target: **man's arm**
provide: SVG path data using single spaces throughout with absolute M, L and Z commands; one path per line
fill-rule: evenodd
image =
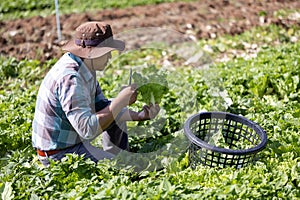
M 156 117 L 160 110 L 160 108 L 158 104 L 154 104 L 156 105 L 151 105 L 149 106 L 145 105 L 142 110 L 143 111 L 137 112 L 133 111 L 128 109 L 121 115 L 119 120 L 122 121 L 141 121 L 148 120 L 152 119 Z
M 135 85 L 130 85 L 132 86 L 128 86 L 121 91 L 118 95 L 111 103 L 111 104 L 107 106 L 103 109 L 96 113 L 97 118 L 98 118 L 100 129 L 102 131 L 109 127 L 109 126 L 116 118 L 123 109 L 129 105 L 133 104 L 136 100 L 137 96 L 136 87 Z

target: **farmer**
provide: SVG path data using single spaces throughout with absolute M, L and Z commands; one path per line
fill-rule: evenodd
M 117 96 L 111 101 L 106 99 L 96 78 L 96 70 L 103 70 L 111 57 L 111 51 L 116 50 L 123 51 L 126 44 L 122 41 L 114 39 L 110 25 L 103 22 L 86 22 L 78 27 L 75 31 L 75 38 L 64 45 L 62 49 L 66 52 L 51 69 L 46 76 L 41 84 L 37 98 L 35 113 L 33 123 L 32 143 L 37 152 L 39 159 L 45 167 L 49 165 L 49 158 L 56 160 L 60 160 L 68 153 L 74 153 L 91 159 L 96 162 L 104 158 L 111 159 L 114 155 L 123 150 L 129 150 L 126 121 L 139 121 L 153 119 L 158 113 L 160 109 L 159 105 L 145 105 L 140 112 L 134 112 L 126 107 L 132 104 L 136 101 L 137 97 L 136 85 L 134 84 L 123 87 Z M 102 143 L 103 149 L 93 146 L 89 143 L 102 133 Z

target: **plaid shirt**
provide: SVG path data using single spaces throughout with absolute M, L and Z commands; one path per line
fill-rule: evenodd
M 47 74 L 41 85 L 38 93 L 34 118 L 32 126 L 33 126 L 32 141 L 33 147 L 42 150 L 63 149 L 74 145 L 84 140 L 89 140 L 93 139 L 100 134 L 98 118 L 95 113 L 108 105 L 111 102 L 105 98 L 100 87 L 96 77 L 95 71 L 90 71 L 81 60 L 79 57 L 77 57 L 70 53 L 65 53 Z

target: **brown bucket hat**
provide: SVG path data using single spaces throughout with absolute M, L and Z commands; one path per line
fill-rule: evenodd
M 112 30 L 109 24 L 102 22 L 93 21 L 91 22 L 87 22 L 83 24 L 76 28 L 75 32 L 75 36 L 74 40 L 69 40 L 66 44 L 62 46 L 62 50 L 68 51 L 79 57 L 91 59 L 99 57 L 113 50 L 123 51 L 125 47 L 125 43 L 122 41 L 113 39 L 113 35 Z

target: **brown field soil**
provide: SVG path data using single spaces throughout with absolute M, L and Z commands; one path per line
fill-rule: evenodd
M 95 20 L 104 21 L 108 22 L 112 26 L 114 33 L 120 33 L 138 28 L 157 27 L 175 30 L 194 39 L 209 38 L 214 38 L 226 34 L 234 35 L 239 34 L 253 27 L 274 24 L 280 25 L 285 28 L 295 25 L 300 26 L 300 20 L 294 19 L 287 17 L 282 18 L 274 16 L 275 12 L 282 9 L 289 10 L 287 9 L 300 10 L 300 0 L 200 0 L 196 2 L 184 3 L 179 2 L 175 3 L 164 3 L 156 5 L 142 6 L 124 9 L 112 9 L 76 14 L 69 14 L 60 16 L 62 36 L 63 40 L 57 42 L 57 37 L 56 20 L 55 15 L 44 17 L 39 16 L 26 19 L 21 19 L 9 21 L 0 21 L 1 28 L 0 31 L 0 53 L 4 56 L 11 56 L 20 59 L 38 59 L 42 61 L 61 56 L 62 52 L 59 46 L 67 40 L 72 38 L 72 34 L 74 29 L 83 22 Z M 136 37 L 131 37 L 127 40 L 136 41 L 142 40 L 141 38 L 137 33 Z

